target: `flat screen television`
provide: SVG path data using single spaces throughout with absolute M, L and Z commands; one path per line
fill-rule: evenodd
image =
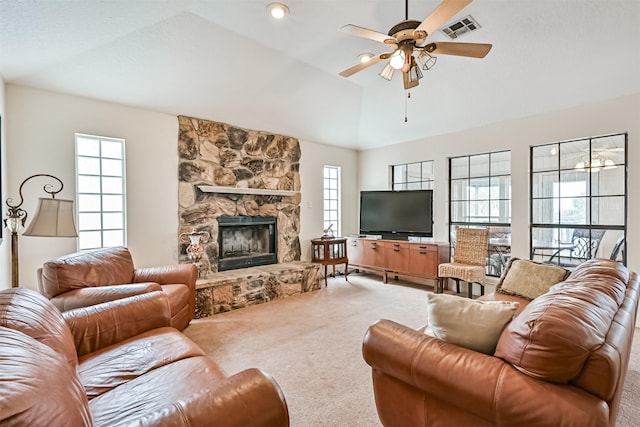
M 407 191 L 361 191 L 360 196 L 360 234 L 367 235 L 381 235 L 385 239 L 406 239 L 410 236 L 433 237 L 433 190 L 409 190 Z

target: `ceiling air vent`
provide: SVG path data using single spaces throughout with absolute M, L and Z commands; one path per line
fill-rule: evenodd
M 451 39 L 456 39 L 461 36 L 465 34 L 476 30 L 481 28 L 477 22 L 471 15 L 467 15 L 458 21 L 453 23 L 452 24 L 442 28 L 440 31 L 444 34 Z

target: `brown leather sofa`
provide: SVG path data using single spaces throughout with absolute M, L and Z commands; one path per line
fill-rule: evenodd
M 161 267 L 135 268 L 130 251 L 124 247 L 112 247 L 70 254 L 46 262 L 37 274 L 40 292 L 52 301 L 61 312 L 80 307 L 84 307 L 125 297 L 160 290 L 168 295 L 171 309 L 171 326 L 183 331 L 195 315 L 195 282 L 197 278 L 197 267 L 192 264 L 181 264 Z
M 166 294 L 156 291 L 61 313 L 53 304 L 37 292 L 26 289 L 15 288 L 0 291 L 0 426 L 45 426 L 49 427 L 108 426 L 217 426 L 221 427 L 286 426 L 290 423 L 285 399 L 277 383 L 268 375 L 257 369 L 248 369 L 229 376 L 194 343 L 174 328 L 169 327 L 170 311 Z
M 550 291 L 530 301 L 517 297 L 493 293 L 482 298 L 490 300 L 515 300 L 521 302 L 522 310 L 503 331 L 494 354 L 488 355 L 457 346 L 388 320 L 382 320 L 371 326 L 364 337 L 363 357 L 372 368 L 374 392 L 379 418 L 385 426 L 571 426 L 582 427 L 615 425 L 634 334 L 639 294 L 638 276 L 617 262 L 606 260 L 590 260 L 581 265 L 563 282 L 552 287 Z

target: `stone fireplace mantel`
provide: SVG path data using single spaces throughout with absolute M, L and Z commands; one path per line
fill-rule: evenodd
M 251 188 L 229 187 L 223 186 L 201 185 L 196 185 L 201 191 L 207 193 L 234 194 L 263 195 L 288 196 L 294 196 L 299 192 L 291 190 L 277 190 L 271 189 Z

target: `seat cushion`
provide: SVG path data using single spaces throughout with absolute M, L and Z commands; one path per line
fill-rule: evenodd
M 484 284 L 485 274 L 485 266 L 477 266 L 458 263 L 454 262 L 455 263 L 443 263 L 438 266 L 438 277 L 451 278 L 457 278 L 470 283 L 477 283 Z
M 185 336 L 178 332 L 173 328 L 165 327 L 152 330 L 80 358 L 78 372 L 82 383 L 90 400 L 129 381 L 161 367 L 186 358 L 205 355 L 198 346 Z
M 95 427 L 128 425 L 147 426 L 173 425 L 180 426 L 189 424 L 181 410 L 191 399 L 203 394 L 208 393 L 224 380 L 226 376 L 219 366 L 209 358 L 204 356 L 197 356 L 180 360 L 170 364 L 152 370 L 96 397 L 90 401 L 90 405 Z

